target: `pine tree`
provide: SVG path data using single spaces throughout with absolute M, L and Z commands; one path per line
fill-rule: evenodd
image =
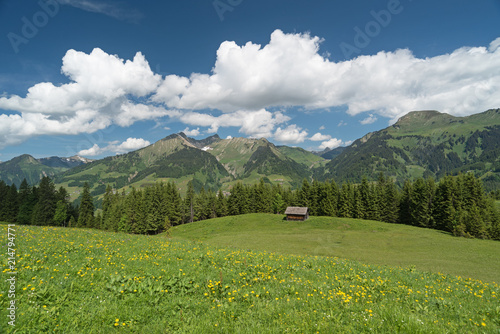
M 85 182 L 80 200 L 80 204 L 79 215 L 77 223 L 78 227 L 93 227 L 94 223 L 94 206 L 92 197 L 90 194 L 90 190 L 89 183 Z
M 169 222 L 168 222 L 170 226 L 174 226 L 178 225 L 182 223 L 182 200 L 178 190 L 173 182 L 169 182 L 166 187 L 167 214 Z
M 281 197 L 280 193 L 276 193 L 273 200 L 273 206 L 272 204 L 273 209 L 273 213 L 277 214 L 284 213 L 285 209 L 286 211 L 285 205 L 285 201 L 284 203 L 282 196 Z
M 399 222 L 408 225 L 412 225 L 412 219 L 411 206 L 413 190 L 413 185 L 410 180 L 405 180 L 401 197 L 399 208 Z
M 204 220 L 208 218 L 207 215 L 207 200 L 205 191 L 204 187 L 201 187 L 200 192 L 195 196 L 194 201 L 194 220 L 197 221 Z
M 478 238 L 485 239 L 489 237 L 480 209 L 475 203 L 473 203 L 471 209 L 467 212 L 466 217 L 466 232 L 472 236 Z
M 16 222 L 17 216 L 18 216 L 19 206 L 19 201 L 17 188 L 15 184 L 12 184 L 9 188 L 8 190 L 7 197 L 5 205 L 6 205 L 6 220 L 9 222 Z
M 9 188 L 3 180 L 0 180 L 0 221 L 6 221 L 8 220 L 7 213 L 7 204 L 6 206 L 7 201 L 7 197 L 9 189 Z
M 352 218 L 365 219 L 366 215 L 366 211 L 364 206 L 361 200 L 360 190 L 360 186 L 356 186 L 352 187 L 352 202 L 351 206 L 352 210 L 351 215 Z
M 320 207 L 321 198 L 322 192 L 322 186 L 319 181 L 315 180 L 314 179 L 311 188 L 310 186 L 309 193 L 309 199 L 308 197 L 309 204 L 310 214 L 315 216 L 322 214 Z
M 429 185 L 422 178 L 418 178 L 414 184 L 410 202 L 411 224 L 415 226 L 426 227 L 431 227 L 431 218 L 430 196 L 430 192 Z
M 227 201 L 224 194 L 220 188 L 217 195 L 216 208 L 217 217 L 223 217 L 228 215 L 227 202 Z
M 111 185 L 107 185 L 105 192 L 103 196 L 102 209 L 102 219 L 101 228 L 109 230 L 110 223 L 110 219 L 111 211 L 113 203 L 113 196 L 114 198 L 113 191 Z
M 310 199 L 311 195 L 311 187 L 307 179 L 303 179 L 302 185 L 298 192 L 298 202 L 299 200 L 298 206 L 305 207 L 310 207 L 311 205 Z
M 20 186 L 19 195 L 19 201 L 20 205 L 18 214 L 17 218 L 17 222 L 21 224 L 30 224 L 33 210 L 37 202 L 38 202 L 37 191 L 36 187 L 30 187 L 25 178 Z
M 372 213 L 374 204 L 369 184 L 366 176 L 363 176 L 362 181 L 358 189 L 359 193 L 360 207 L 358 215 L 358 218 L 365 219 L 372 219 Z
M 261 178 L 258 185 L 255 185 L 253 189 L 254 195 L 254 206 L 255 206 L 254 210 L 250 210 L 253 212 L 264 213 L 272 213 L 272 206 L 271 208 L 272 203 L 271 190 L 269 186 L 265 183 L 263 178 Z
M 228 209 L 230 215 L 237 215 L 249 213 L 249 191 L 248 187 L 244 187 L 241 182 L 237 182 L 231 190 L 231 194 L 228 199 Z
M 137 190 L 132 186 L 131 192 L 126 196 L 125 201 L 125 211 L 124 215 L 127 219 L 124 225 L 118 226 L 125 232 L 139 234 L 145 233 L 142 227 L 145 222 L 140 220 L 139 215 L 138 209 L 142 206 L 142 197 L 141 193 L 136 191 Z M 110 210 L 109 216 L 113 215 L 112 214 L 112 210 Z M 103 212 L 103 220 L 104 218 L 104 210 Z
M 33 210 L 32 219 L 33 224 L 40 225 L 50 225 L 54 217 L 55 212 L 56 208 L 56 193 L 54 185 L 49 177 L 43 177 L 39 185 L 38 190 L 38 200 Z
M 381 217 L 381 221 L 389 223 L 397 223 L 399 218 L 399 210 L 400 208 L 399 203 L 400 201 L 398 192 L 393 182 L 387 181 L 383 190 L 382 198 L 379 200 L 382 202 Z
M 59 200 L 56 204 L 56 208 L 54 216 L 53 222 L 55 226 L 64 226 L 66 225 L 67 211 L 67 205 L 65 201 L 61 200 Z
M 326 182 L 322 189 L 322 193 L 320 203 L 321 212 L 320 213 L 321 215 L 332 216 L 332 217 L 337 215 L 337 209 L 338 191 L 336 183 L 334 181 L 330 182 Z
M 351 199 L 351 185 L 349 184 L 343 183 L 339 194 L 338 207 L 338 216 L 340 217 L 351 218 L 352 216 L 352 205 L 353 203 Z
M 187 210 L 186 210 L 188 214 L 188 222 L 190 223 L 194 221 L 194 201 L 195 195 L 194 188 L 192 182 L 193 181 L 189 181 L 187 185 L 187 192 L 186 197 L 184 202 Z
M 61 186 L 56 192 L 56 208 L 54 218 L 54 224 L 57 226 L 66 226 L 69 219 L 70 209 L 71 209 L 71 205 L 69 201 L 70 197 L 66 189 Z
M 146 234 L 156 234 L 161 231 L 164 225 L 165 220 L 165 216 L 162 214 L 160 209 L 161 205 L 161 191 L 158 185 L 153 187 L 149 187 L 144 190 L 144 203 L 146 210 Z
M 434 202 L 433 215 L 436 224 L 435 228 L 442 230 L 452 232 L 455 228 L 456 223 L 457 225 L 457 215 L 456 210 L 454 204 L 454 178 L 450 176 L 447 176 L 441 180 L 437 186 L 435 198 Z

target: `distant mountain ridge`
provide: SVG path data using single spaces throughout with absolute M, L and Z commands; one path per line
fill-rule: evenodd
M 2 180 L 9 184 L 16 184 L 19 188 L 19 186 L 25 177 L 29 184 L 37 184 L 43 176 L 55 177 L 57 175 L 65 171 L 70 169 L 92 161 L 92 160 L 77 156 L 69 157 L 70 158 L 53 157 L 37 159 L 30 155 L 25 154 L 4 162 L 0 163 L 0 180 Z
M 129 153 L 92 161 L 80 157 L 35 159 L 27 154 L 0 164 L 0 179 L 19 184 L 24 176 L 33 185 L 44 175 L 54 177 L 57 186 L 65 186 L 75 198 L 86 181 L 90 184 L 93 196 L 103 194 L 108 184 L 119 190 L 151 185 L 158 181 L 174 181 L 181 190 L 186 189 L 187 183 L 192 181 L 196 189 L 229 190 L 236 182 L 257 183 L 262 177 L 265 182 L 281 184 L 285 186 L 296 187 L 305 179 L 312 181 L 332 179 L 338 182 L 360 182 L 365 174 L 369 180 L 375 180 L 380 172 L 401 184 L 404 180 L 425 177 L 439 178 L 447 174 L 473 172 L 482 179 L 486 189 L 500 189 L 500 109 L 493 109 L 466 117 L 457 117 L 435 111 L 413 111 L 402 117 L 393 125 L 379 131 L 369 133 L 355 141 L 350 146 L 313 153 L 300 148 L 275 145 L 264 138 L 256 139 L 238 137 L 225 139 L 215 135 L 200 140 L 188 137 L 183 133 L 172 134 L 146 147 Z
M 188 137 L 183 132 L 170 135 L 144 148 L 126 154 L 109 157 L 76 167 L 56 176 L 55 180 L 57 184 L 67 187 L 71 194 L 77 194 L 79 189 L 86 182 L 90 183 L 93 195 L 103 194 L 108 183 L 117 189 L 150 185 L 158 181 L 175 181 L 181 189 L 186 189 L 187 181 L 192 181 L 196 190 L 202 187 L 208 190 L 229 189 L 237 181 L 253 183 L 263 178 L 270 182 L 279 182 L 286 186 L 296 187 L 304 178 L 311 178 L 314 166 L 326 162 L 324 159 L 300 148 L 277 147 L 266 139 L 233 138 L 221 139 L 217 134 L 201 140 Z
M 406 178 L 431 177 L 439 178 L 447 174 L 473 172 L 482 179 L 486 189 L 494 189 L 500 187 L 500 109 L 492 109 L 484 112 L 465 117 L 457 117 L 435 111 L 413 111 L 402 117 L 393 125 L 381 130 L 368 134 L 354 142 L 339 155 L 327 163 L 323 170 L 317 170 L 315 176 L 320 179 L 332 178 L 338 180 L 348 180 L 354 182 L 359 182 L 364 174 L 374 180 L 380 171 L 401 182 Z

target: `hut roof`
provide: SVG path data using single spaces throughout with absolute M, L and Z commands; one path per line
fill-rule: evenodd
M 286 215 L 290 214 L 293 215 L 307 215 L 308 208 L 306 207 L 287 207 L 287 208 L 285 212 Z

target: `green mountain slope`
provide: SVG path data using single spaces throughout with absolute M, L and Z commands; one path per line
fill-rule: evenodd
M 264 178 L 267 182 L 284 184 L 282 185 L 295 187 L 305 178 L 310 178 L 312 174 L 312 167 L 325 160 L 311 153 L 299 148 L 294 148 L 282 146 L 277 147 L 265 139 L 232 138 L 218 141 L 209 146 L 207 152 L 214 155 L 218 160 L 234 178 L 233 182 L 225 184 L 225 188 L 230 188 L 235 182 L 240 181 L 247 183 L 254 183 L 258 182 L 260 178 Z
M 181 182 L 187 183 L 187 178 L 192 179 L 197 188 L 205 187 L 214 190 L 220 188 L 223 178 L 231 178 L 223 166 L 210 154 L 198 148 L 204 144 L 189 138 L 182 133 L 169 136 L 145 148 L 125 154 L 106 158 L 70 170 L 56 178 L 56 183 L 67 187 L 73 197 L 77 197 L 80 189 L 86 181 L 90 184 L 93 196 L 103 194 L 108 183 L 114 188 L 119 189 L 130 186 L 143 186 L 154 183 L 159 180 Z M 219 137 L 211 139 L 215 140 Z
M 24 154 L 2 163 L 0 163 L 0 180 L 2 180 L 8 184 L 15 184 L 18 188 L 25 177 L 29 184 L 37 184 L 43 176 L 53 177 L 62 172 L 69 169 L 70 161 L 65 165 L 62 161 L 61 163 L 62 158 L 40 159 L 36 159 L 30 155 Z
M 256 183 L 262 178 L 269 182 L 295 187 L 305 178 L 311 179 L 313 169 L 325 163 L 324 159 L 302 149 L 276 146 L 265 139 L 255 139 L 241 138 L 221 139 L 216 135 L 200 140 L 190 138 L 182 133 L 171 135 L 145 148 L 126 154 L 106 158 L 72 169 L 57 177 L 56 184 L 66 186 L 74 199 L 78 197 L 80 189 L 86 181 L 90 184 L 93 196 L 103 194 L 107 185 L 111 185 L 116 189 L 127 189 L 132 186 L 139 187 L 153 184 L 158 181 L 175 181 L 182 191 L 186 190 L 187 182 L 192 180 L 196 190 L 202 188 L 216 190 L 220 188 L 227 190 L 231 189 L 235 182 Z
M 401 181 L 406 178 L 429 177 L 441 177 L 446 174 L 472 171 L 478 176 L 482 178 L 487 189 L 493 189 L 500 186 L 500 117 L 500 109 L 496 109 L 466 117 L 456 117 L 434 111 L 418 111 L 409 113 L 400 119 L 393 125 L 385 129 L 368 134 L 362 138 L 357 140 L 334 159 L 327 163 L 324 169 L 316 171 L 316 177 L 323 178 L 332 177 L 337 180 L 350 180 L 356 182 L 360 181 L 363 175 L 367 175 L 370 179 L 375 179 L 378 173 L 382 172 Z

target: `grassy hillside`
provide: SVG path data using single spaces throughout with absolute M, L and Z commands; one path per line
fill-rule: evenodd
M 174 134 L 140 150 L 121 155 L 104 158 L 72 169 L 56 178 L 56 185 L 66 187 L 73 199 L 77 198 L 85 182 L 90 183 L 92 195 L 96 196 L 104 194 L 107 184 L 111 185 L 116 189 L 127 189 L 131 186 L 139 187 L 152 184 L 160 180 L 166 181 L 170 180 L 184 184 L 187 176 L 192 179 L 196 189 L 203 187 L 218 190 L 223 180 L 227 181 L 231 179 L 228 173 L 214 156 L 196 147 L 197 141 L 193 142 L 183 134 Z
M 16 327 L 9 326 L 6 319 L 7 306 L 12 298 L 7 296 L 7 284 L 3 284 L 0 293 L 0 314 L 4 320 L 0 322 L 0 332 L 5 333 L 151 333 L 349 333 L 375 332 L 428 333 L 496 333 L 500 327 L 499 286 L 475 280 L 421 272 L 412 268 L 400 268 L 368 265 L 354 261 L 328 257 L 290 255 L 216 247 L 203 243 L 171 239 L 163 235 L 141 236 L 81 229 L 23 226 L 16 226 Z M 1 225 L 0 243 L 7 244 L 7 225 Z M 5 256 L 2 261 L 4 278 L 11 275 Z
M 457 238 L 439 231 L 402 225 L 344 218 L 312 217 L 307 222 L 289 222 L 282 220 L 283 215 L 249 214 L 249 215 L 225 217 L 174 227 L 171 234 L 176 237 L 193 240 L 200 240 L 219 247 L 233 247 L 286 254 L 332 256 L 361 261 L 368 264 L 398 266 L 413 266 L 420 270 L 442 273 L 496 282 L 500 282 L 500 262 L 496 259 L 500 253 L 500 242 L 496 241 Z
M 316 155 L 311 152 L 298 147 L 281 146 L 277 146 L 277 149 L 282 153 L 293 160 L 299 163 L 307 166 L 310 168 L 316 167 L 325 164 L 326 160 L 320 156 Z

